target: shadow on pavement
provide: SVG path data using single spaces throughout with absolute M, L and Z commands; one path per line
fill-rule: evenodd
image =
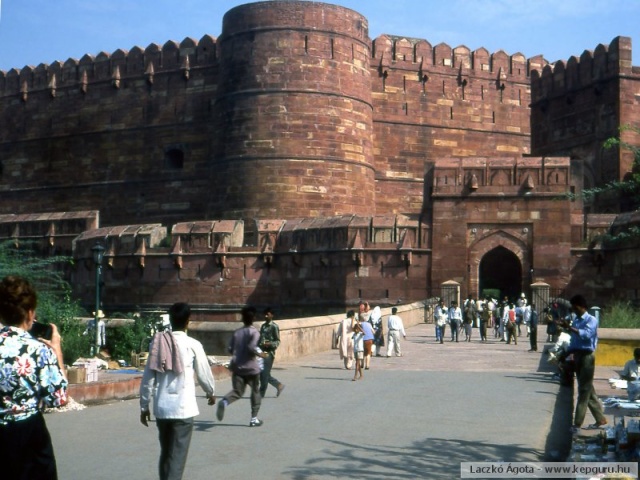
M 551 423 L 545 444 L 544 455 L 544 461 L 564 461 L 567 457 L 571 448 L 572 435 L 570 431 L 572 422 L 573 408 L 573 388 L 561 386 L 559 390 L 554 404 Z M 558 371 L 557 366 L 548 361 L 548 348 L 545 344 L 541 350 L 537 371 L 539 373 L 526 376 L 518 376 L 526 381 L 537 381 L 547 383 L 559 383 L 558 380 L 554 380 L 551 375 Z
M 571 448 L 572 436 L 570 429 L 572 424 L 573 408 L 573 389 L 570 387 L 560 386 L 553 409 L 552 421 L 545 444 L 545 461 L 563 461 L 567 458 Z
M 334 367 L 325 366 L 305 365 L 301 365 L 301 368 L 319 369 L 328 370 L 347 370 L 342 367 L 338 366 Z
M 451 440 L 435 438 L 427 438 L 408 446 L 389 445 L 383 448 L 366 445 L 356 445 L 326 438 L 328 448 L 322 451 L 318 456 L 307 461 L 306 465 L 289 469 L 285 473 L 295 480 L 326 478 L 386 479 L 392 478 L 403 479 L 427 478 L 432 479 L 445 479 L 460 478 L 460 462 L 480 462 L 487 461 L 494 462 L 509 458 L 513 461 L 542 461 L 533 457 L 530 448 L 523 448 L 516 445 L 497 445 L 489 443 Z
M 212 428 L 214 427 L 215 423 L 212 421 L 201 421 L 198 420 L 194 421 L 194 430 L 199 431 L 208 431 Z
M 524 380 L 524 381 L 557 384 L 559 381 L 552 379 L 550 375 L 544 374 L 538 374 L 534 373 L 528 375 L 524 374 L 512 375 L 505 375 L 506 378 L 516 378 Z
M 306 380 L 319 380 L 338 381 L 350 381 L 352 377 L 339 378 L 325 377 L 305 377 Z

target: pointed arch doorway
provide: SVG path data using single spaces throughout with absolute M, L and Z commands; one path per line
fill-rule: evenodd
M 479 270 L 479 292 L 481 296 L 487 290 L 500 290 L 500 300 L 506 296 L 514 300 L 519 297 L 522 290 L 522 267 L 521 262 L 517 255 L 508 249 L 502 246 L 497 246 L 485 254 L 480 261 Z

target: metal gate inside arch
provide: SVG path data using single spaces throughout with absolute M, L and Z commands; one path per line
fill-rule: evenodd
M 522 266 L 519 258 L 510 250 L 502 246 L 498 246 L 488 252 L 483 256 L 479 266 L 479 296 L 489 295 L 494 296 L 499 295 L 499 300 L 506 296 L 514 300 L 519 296 L 522 291 Z

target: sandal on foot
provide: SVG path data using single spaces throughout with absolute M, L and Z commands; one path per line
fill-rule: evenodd
M 586 430 L 598 430 L 604 428 L 608 424 L 604 423 L 600 424 L 598 423 L 594 423 L 583 428 Z

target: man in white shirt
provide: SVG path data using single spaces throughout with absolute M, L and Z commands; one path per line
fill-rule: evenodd
M 209 406 L 215 404 L 215 381 L 208 360 L 201 343 L 187 336 L 186 332 L 190 317 L 190 306 L 185 303 L 175 303 L 169 310 L 172 332 L 157 333 L 154 338 L 150 355 L 146 364 L 140 388 L 141 423 L 146 427 L 150 418 L 149 404 L 152 393 L 154 397 L 154 411 L 161 449 L 159 464 L 159 476 L 161 480 L 182 478 L 192 434 L 194 418 L 199 414 L 196 398 L 194 372 L 208 399 Z
M 634 351 L 634 358 L 626 362 L 624 366 L 623 371 L 621 374 L 621 379 L 629 381 L 636 381 L 640 380 L 640 348 L 636 348 Z
M 456 301 L 452 301 L 448 312 L 449 314 L 449 320 L 451 332 L 451 341 L 455 341 L 458 342 L 459 329 L 462 323 L 462 310 L 458 305 Z
M 406 334 L 403 325 L 402 319 L 397 315 L 397 307 L 392 307 L 392 314 L 388 318 L 388 342 L 387 357 L 390 357 L 392 350 L 395 350 L 395 355 L 399 357 L 402 356 L 400 345 L 400 333 L 406 340 Z
M 436 337 L 436 341 L 442 344 L 445 335 L 446 325 L 449 321 L 448 314 L 448 310 L 445 304 L 444 299 L 441 299 L 438 305 L 435 309 L 434 313 L 434 317 Z

